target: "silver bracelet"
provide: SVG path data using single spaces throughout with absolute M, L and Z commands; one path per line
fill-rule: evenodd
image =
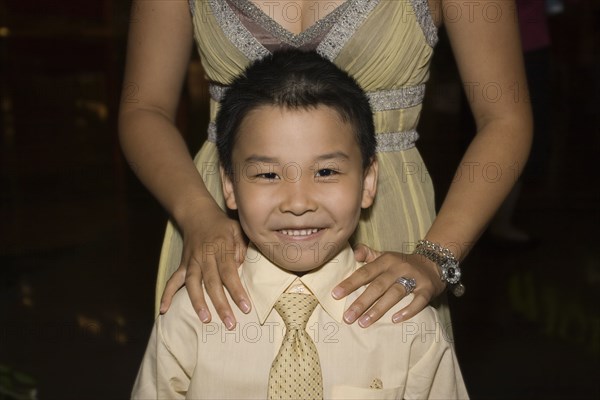
M 442 281 L 448 284 L 450 290 L 457 298 L 463 295 L 465 291 L 465 286 L 460 282 L 461 274 L 460 264 L 452 252 L 448 249 L 427 240 L 418 240 L 414 253 L 425 257 L 436 264 L 440 268 Z

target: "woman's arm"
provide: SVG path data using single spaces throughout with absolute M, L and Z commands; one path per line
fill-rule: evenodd
M 460 260 L 465 257 L 516 182 L 529 154 L 533 129 L 514 1 L 508 0 L 497 1 L 485 0 L 477 3 L 472 19 L 466 17 L 451 21 L 447 18 L 446 27 L 468 100 L 476 122 L 477 134 L 464 155 L 435 222 L 427 235 L 427 239 L 450 246 Z M 466 9 L 469 2 L 465 1 L 462 5 Z
M 458 67 L 477 126 L 477 134 L 464 154 L 455 178 L 436 218 L 425 238 L 452 250 L 460 261 L 465 257 L 513 186 L 527 159 L 532 139 L 532 123 L 514 2 L 510 0 L 483 0 L 478 2 L 450 0 L 442 0 L 438 10 L 442 13 Z M 401 276 L 414 277 L 417 282 L 414 301 L 394 315 L 394 321 L 406 320 L 422 310 L 445 287 L 440 282 L 436 264 L 420 256 L 395 253 L 385 253 L 363 270 L 347 279 L 334 289 L 335 298 L 344 296 L 373 279 L 368 289 L 347 310 L 347 322 L 353 322 L 359 315 L 361 325 L 367 326 L 378 319 L 405 294 L 401 285 L 394 285 L 394 281 Z M 357 257 L 370 261 L 379 255 L 362 248 Z M 369 305 L 378 299 L 377 303 L 363 315 Z M 457 18 L 457 7 L 462 10 L 461 17 Z
M 218 285 L 211 285 L 213 292 L 209 292 L 222 319 L 229 324 L 234 324 L 233 314 L 225 297 L 220 279 L 228 283 L 229 290 L 238 305 L 244 310 L 249 310 L 249 302 L 239 280 L 231 279 L 234 273 L 237 279 L 237 260 L 221 259 L 217 254 L 209 258 L 201 253 L 202 244 L 227 242 L 230 249 L 234 245 L 244 247 L 238 223 L 228 218 L 212 198 L 193 162 L 184 140 L 174 124 L 180 94 L 191 54 L 193 31 L 188 1 L 134 1 L 132 7 L 124 85 L 119 118 L 119 134 L 122 147 L 126 157 L 135 173 L 172 216 L 183 234 L 184 248 L 181 266 L 167 285 L 161 310 L 165 311 L 174 292 L 185 283 L 195 308 L 201 319 L 206 322 L 211 319 L 203 297 L 202 282 L 218 281 Z M 230 276 L 220 277 L 216 268 L 211 269 L 215 272 L 201 275 L 200 264 L 232 264 L 226 269 Z

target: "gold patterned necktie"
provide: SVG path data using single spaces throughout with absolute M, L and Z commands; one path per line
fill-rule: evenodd
M 274 307 L 281 316 L 286 326 L 286 332 L 280 349 L 272 364 L 270 373 L 268 399 L 272 400 L 283 399 L 304 399 L 308 400 L 323 399 L 323 386 L 320 362 L 315 344 L 305 330 L 308 320 L 318 303 L 317 299 L 312 295 L 293 293 L 283 293 L 277 301 Z

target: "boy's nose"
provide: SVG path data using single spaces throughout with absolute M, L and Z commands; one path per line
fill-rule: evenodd
M 311 188 L 310 179 L 299 179 L 298 181 L 294 182 L 289 181 L 282 185 L 282 200 L 280 203 L 280 211 L 282 212 L 291 213 L 295 215 L 302 215 L 307 212 L 314 211 L 318 208 L 318 203 L 315 201 L 314 194 Z

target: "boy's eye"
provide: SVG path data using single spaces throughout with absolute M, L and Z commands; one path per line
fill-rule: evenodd
M 332 170 L 334 169 L 330 169 L 324 168 L 326 169 L 319 169 L 316 174 L 317 177 L 325 177 L 332 176 L 338 174 L 338 171 Z
M 257 178 L 269 180 L 274 180 L 279 179 L 278 175 L 276 173 L 270 172 L 272 173 L 263 173 L 256 175 Z

